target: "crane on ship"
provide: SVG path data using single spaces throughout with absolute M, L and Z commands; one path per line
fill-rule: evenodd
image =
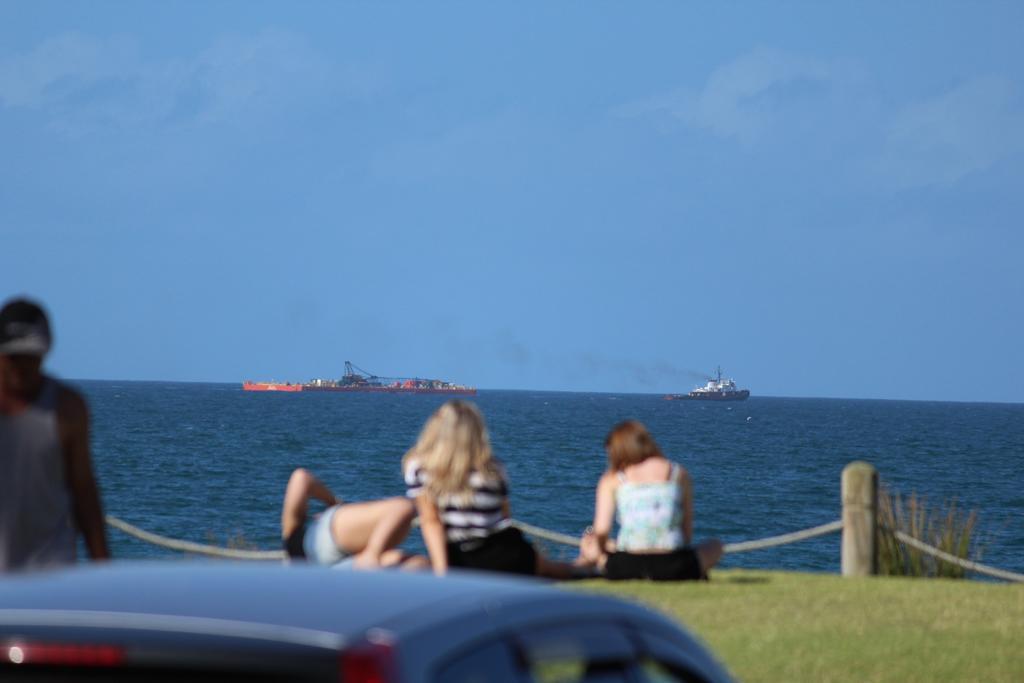
M 384 384 L 393 382 L 402 383 L 411 381 L 418 383 L 424 382 L 429 383 L 441 383 L 440 380 L 436 380 L 404 377 L 388 377 L 378 376 L 361 368 L 347 360 L 344 362 L 345 370 L 344 374 L 339 383 L 343 386 L 364 386 Z

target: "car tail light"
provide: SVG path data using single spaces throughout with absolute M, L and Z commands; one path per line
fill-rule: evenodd
M 390 641 L 383 639 L 376 639 L 372 641 L 365 641 L 343 652 L 340 658 L 340 671 L 342 683 L 395 683 L 396 679 L 395 673 L 394 648 Z
M 124 650 L 119 647 L 107 645 L 43 643 L 27 643 L 15 642 L 9 643 L 0 652 L 0 662 L 4 661 L 18 665 L 22 664 L 31 665 L 35 664 L 80 667 L 94 666 L 99 667 L 110 667 L 120 665 L 124 659 Z

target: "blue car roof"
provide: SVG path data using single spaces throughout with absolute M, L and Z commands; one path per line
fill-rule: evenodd
M 0 578 L 0 626 L 30 619 L 38 623 L 92 620 L 93 624 L 105 619 L 126 626 L 137 623 L 167 630 L 216 630 L 219 623 L 229 632 L 240 624 L 274 625 L 339 637 L 335 645 L 375 627 L 398 627 L 408 619 L 423 624 L 423 614 L 440 617 L 461 609 L 470 609 L 498 601 L 506 606 L 519 602 L 599 602 L 612 604 L 619 602 L 557 590 L 538 581 L 464 574 L 439 579 L 429 574 L 395 571 L 336 571 L 320 567 L 191 562 L 169 563 L 113 563 Z M 331 646 L 329 636 L 323 645 Z

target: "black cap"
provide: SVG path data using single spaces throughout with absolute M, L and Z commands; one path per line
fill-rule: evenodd
M 27 299 L 19 298 L 8 300 L 0 311 L 0 355 L 33 355 L 42 357 L 49 351 L 52 340 L 49 323 L 45 312 L 41 306 Z

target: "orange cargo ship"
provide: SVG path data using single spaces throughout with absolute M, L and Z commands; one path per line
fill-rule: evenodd
M 245 381 L 243 384 L 243 390 L 248 391 L 272 391 L 297 392 L 303 390 L 303 385 L 290 383 L 260 382 Z
M 380 377 L 366 372 L 346 361 L 345 366 L 345 374 L 339 380 L 323 379 L 314 379 L 305 383 L 244 381 L 242 387 L 244 391 L 318 392 L 387 393 L 475 395 L 478 391 L 472 387 L 435 379 Z

